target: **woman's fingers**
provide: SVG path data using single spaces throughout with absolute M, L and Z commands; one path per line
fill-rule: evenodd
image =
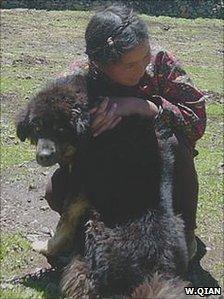
M 110 108 L 110 110 L 106 113 L 108 114 L 102 114 L 98 116 L 97 117 L 94 121 L 91 127 L 95 131 L 99 130 L 102 127 L 108 127 L 111 123 L 111 122 L 115 116 L 116 106 L 117 105 L 115 105 Z
M 114 128 L 122 119 L 122 117 L 116 117 L 107 129 L 109 129 L 109 130 Z
M 98 109 L 98 107 L 95 107 L 89 110 L 90 114 L 94 114 Z
M 105 100 L 97 107 L 92 108 L 90 111 L 91 115 L 92 113 L 93 121 L 91 127 L 94 137 L 102 133 L 107 130 L 109 130 L 113 128 L 120 122 L 122 118 L 117 116 L 118 104 L 113 100 L 108 99 L 110 98 L 105 98 Z
M 108 107 L 109 102 L 109 98 L 107 97 L 106 97 L 99 106 L 93 107 L 93 108 L 89 110 L 90 114 L 93 114 L 94 116 L 95 117 L 100 114 L 105 113 Z
M 105 110 L 101 110 L 102 112 L 98 114 L 98 112 L 93 115 L 94 119 L 92 124 L 91 127 L 93 131 L 95 131 L 99 129 L 101 127 L 110 123 L 112 118 L 114 117 L 117 108 L 117 104 L 116 103 L 108 102 Z
M 112 104 L 109 109 L 107 113 L 107 117 L 109 118 L 113 117 L 117 109 L 117 105 L 118 107 L 117 103 L 112 103 Z
M 91 109 L 90 112 L 92 114 L 93 120 L 91 127 L 94 128 L 103 120 L 107 112 L 108 107 L 109 103 L 109 99 L 107 97 L 100 105 Z
M 112 117 L 109 121 L 103 124 L 93 131 L 93 136 L 95 137 L 107 130 L 109 130 L 113 128 L 120 122 L 122 118 L 120 117 Z
M 91 127 L 93 131 L 95 130 L 102 125 L 104 118 L 105 120 L 105 116 L 104 114 L 100 114 L 96 116 L 95 115 L 93 121 L 91 125 Z
M 106 97 L 99 106 L 98 111 L 97 111 L 100 115 L 100 113 L 104 113 L 106 110 L 109 103 L 109 99 L 110 98 Z

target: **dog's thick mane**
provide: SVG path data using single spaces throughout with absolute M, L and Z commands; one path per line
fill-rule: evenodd
M 33 96 L 30 99 L 25 108 L 17 115 L 16 119 L 17 135 L 23 142 L 26 138 L 31 139 L 30 130 L 32 123 L 37 120 L 42 123 L 47 123 L 52 127 L 58 124 L 62 125 L 66 123 L 68 128 L 70 127 L 74 134 L 80 135 L 87 131 L 89 127 L 90 118 L 88 110 L 88 102 L 86 86 L 86 79 L 83 73 L 78 75 L 71 75 L 64 78 L 59 78 L 51 82 Z
M 69 117 L 71 117 L 74 112 L 74 109 L 83 108 L 81 109 L 86 110 L 88 106 L 88 102 L 86 86 L 86 78 L 82 75 L 73 76 L 71 75 L 65 78 L 59 78 L 55 80 L 48 84 L 34 96 L 32 97 L 30 102 L 28 105 L 31 110 L 35 108 L 35 112 L 39 117 L 43 114 L 50 114 L 60 113 Z
M 173 165 L 174 161 L 170 145 L 165 142 L 160 149 L 152 121 L 135 115 L 122 119 L 121 123 L 113 130 L 87 141 L 85 151 L 78 150 L 76 164 L 70 178 L 73 186 L 77 182 L 82 187 L 75 194 L 83 193 L 92 206 L 100 213 L 101 221 L 94 218 L 86 233 L 86 247 L 83 279 L 79 284 L 79 279 L 83 270 L 76 258 L 69 266 L 63 280 L 66 289 L 74 294 L 77 290 L 83 295 L 88 292 L 87 288 L 94 288 L 93 292 L 100 294 L 126 294 L 142 282 L 145 275 L 164 272 L 164 276 L 182 275 L 187 261 L 186 248 L 183 231 L 183 222 L 178 218 L 174 217 L 172 204 L 173 194 Z M 75 75 L 58 79 L 35 96 L 28 105 L 16 132 L 21 129 L 21 140 L 25 139 L 30 134 L 23 129 L 29 130 L 30 121 L 35 117 L 47 117 L 57 119 L 64 117 L 70 127 L 72 125 L 72 135 L 85 135 L 90 124 L 90 119 L 86 83 L 86 77 Z M 68 186 L 69 192 L 73 192 L 72 186 Z M 78 147 L 81 139 L 77 138 Z
M 83 286 L 83 292 L 96 292 L 108 296 L 115 294 L 130 294 L 134 291 L 130 298 L 144 298 L 142 297 L 135 297 L 141 294 L 156 296 L 154 298 L 165 298 L 165 294 L 177 287 L 176 292 L 173 292 L 173 298 L 178 298 L 178 294 L 184 294 L 183 289 L 185 283 L 177 278 L 178 276 L 183 277 L 186 268 L 187 260 L 187 253 L 183 230 L 183 221 L 178 217 L 174 216 L 172 203 L 173 197 L 173 192 L 172 188 L 173 184 L 174 156 L 172 146 L 169 142 L 164 141 L 162 145 L 162 151 L 160 154 L 162 169 L 161 167 L 160 197 L 158 209 L 145 211 L 140 217 L 122 223 L 112 228 L 108 227 L 100 220 L 99 215 L 94 214 L 92 220 L 87 223 L 86 240 L 85 247 L 86 245 L 85 259 L 82 260 L 82 265 L 80 269 L 77 268 L 78 264 L 76 257 L 66 269 L 62 281 L 63 290 L 75 298 Z M 78 275 L 79 271 L 86 271 L 84 277 L 84 281 L 79 281 Z M 138 285 L 144 282 L 147 277 L 149 282 L 138 287 Z

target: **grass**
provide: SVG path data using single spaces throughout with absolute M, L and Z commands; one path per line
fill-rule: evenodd
M 30 161 L 34 159 L 35 150 L 31 151 L 30 148 L 29 144 L 28 143 L 25 145 L 21 145 L 21 144 L 17 146 L 9 145 L 11 146 L 3 146 L 1 147 L 1 151 L 2 165 L 1 163 L 2 170 L 3 170 L 14 165 L 21 165 L 22 163 Z
M 6 279 L 9 277 L 13 277 L 24 271 L 30 263 L 30 250 L 31 252 L 30 244 L 27 239 L 23 237 L 19 232 L 7 234 L 3 233 L 1 236 L 0 259 L 1 263 L 1 279 Z M 42 282 L 42 284 L 32 283 L 26 283 L 23 285 L 16 285 L 8 284 L 4 290 L 4 283 L 2 288 L 0 291 L 0 299 L 5 299 L 56 299 L 57 286 L 52 285 L 48 284 L 47 287 L 45 282 Z
M 1 237 L 0 257 L 1 265 L 1 279 L 11 277 L 17 274 L 29 264 L 29 260 L 30 246 L 29 242 L 19 233 L 13 233 L 11 234 L 2 234 Z M 28 288 L 24 289 L 24 287 L 16 287 L 12 285 L 9 285 L 9 289 L 1 289 L 0 294 L 0 299 L 30 299 L 32 298 L 39 299 L 43 298 L 40 293 Z
M 17 273 L 18 269 L 20 269 L 26 266 L 29 262 L 27 259 L 28 254 L 30 250 L 30 245 L 28 241 L 19 233 L 5 234 L 3 233 L 1 236 L 1 249 L 0 253 L 1 269 L 1 277 L 4 277 L 4 273 L 11 274 L 9 275 L 14 275 Z
M 34 91 L 35 87 L 37 84 L 36 80 L 29 80 L 21 78 L 7 77 L 2 76 L 1 81 L 2 86 L 1 87 L 1 92 L 3 93 L 7 93 L 11 92 L 23 94 L 24 95 Z
M 221 69 L 216 70 L 218 69 L 216 67 L 204 66 L 187 66 L 186 69 L 191 77 L 198 88 L 202 89 L 207 92 L 211 91 L 215 91 L 221 94 L 223 90 L 223 85 L 222 87 L 223 79 L 223 74 Z
M 34 291 L 33 289 L 29 288 L 23 289 L 25 288 L 19 287 L 15 287 L 15 289 L 11 290 L 2 290 L 0 294 L 0 299 L 42 299 L 47 297 L 42 297 L 44 296 L 43 292 Z
M 222 114 L 222 108 L 221 104 L 210 104 L 207 108 L 207 112 L 208 118 L 206 131 L 202 139 L 198 142 L 199 156 L 195 158 L 199 179 L 199 198 L 197 218 L 198 220 L 198 235 L 207 241 L 208 246 L 211 247 L 212 251 L 221 250 L 219 258 L 212 256 L 205 263 L 205 267 L 212 270 L 211 271 L 215 276 L 220 277 L 220 282 L 222 281 L 223 267 L 222 251 L 223 245 L 223 205 L 223 179 L 222 175 L 223 151 L 223 141 L 221 137 L 223 133 Z
M 22 106 L 28 96 L 33 93 L 49 79 L 54 77 L 66 68 L 70 62 L 83 56 L 84 50 L 84 31 L 91 13 L 86 12 L 72 11 L 62 11 L 8 10 L 2 12 L 1 20 L 2 24 L 2 69 L 1 92 L 4 97 L 2 103 L 2 128 L 1 139 L 2 153 L 1 157 L 3 174 L 9 169 L 34 159 L 34 154 L 28 143 L 19 143 L 14 129 L 14 119 L 17 112 Z M 152 40 L 175 53 L 193 79 L 196 85 L 201 89 L 215 95 L 220 100 L 223 87 L 222 61 L 220 53 L 222 46 L 222 31 L 221 20 L 203 19 L 190 20 L 165 17 L 149 17 L 144 14 L 143 19 L 148 23 Z M 221 274 L 223 265 L 221 256 L 222 220 L 221 206 L 222 202 L 222 184 L 220 170 L 222 159 L 222 112 L 221 103 L 208 101 L 207 109 L 208 117 L 208 124 L 205 135 L 198 143 L 197 148 L 200 154 L 196 159 L 200 188 L 200 198 L 198 208 L 198 234 L 212 246 L 217 257 L 212 257 L 204 263 L 214 276 L 221 281 Z M 20 233 L 15 232 L 15 234 L 2 234 L 1 259 L 1 276 L 8 277 L 21 272 L 27 265 L 30 252 L 30 246 Z M 2 290 L 0 298 L 5 299 L 30 298 L 45 299 L 50 296 L 38 290 L 23 287 L 10 290 Z M 163 25 L 170 25 L 170 30 L 164 30 Z

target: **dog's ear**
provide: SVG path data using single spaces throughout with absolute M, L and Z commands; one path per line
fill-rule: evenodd
M 63 84 L 66 86 L 72 91 L 76 98 L 76 101 L 80 103 L 87 103 L 88 100 L 87 95 L 87 83 L 86 81 L 87 79 L 85 75 L 85 72 L 81 70 L 77 71 L 72 74 L 58 80 L 58 82 Z
M 16 124 L 16 132 L 19 139 L 23 142 L 24 142 L 29 135 L 30 131 L 29 126 L 29 108 L 28 106 L 20 112 L 16 117 L 15 126 Z

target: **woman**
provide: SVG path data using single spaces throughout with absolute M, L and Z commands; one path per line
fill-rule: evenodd
M 198 182 L 193 159 L 195 155 L 195 143 L 204 133 L 206 121 L 204 96 L 201 91 L 193 87 L 189 78 L 185 72 L 170 53 L 163 51 L 153 51 L 150 47 L 147 25 L 129 9 L 123 6 L 112 6 L 95 14 L 91 19 L 87 27 L 85 36 L 86 42 L 86 52 L 88 56 L 89 80 L 88 90 L 90 99 L 93 103 L 100 95 L 106 98 L 99 106 L 92 109 L 92 130 L 95 137 L 107 130 L 111 130 L 121 121 L 123 116 L 138 114 L 150 119 L 154 119 L 158 138 L 172 138 L 176 151 L 176 161 L 174 187 L 174 209 L 177 214 L 182 214 L 185 223 L 187 244 L 190 258 L 196 253 L 196 242 L 194 232 L 196 225 L 196 215 L 198 195 Z M 63 195 L 66 188 L 66 168 L 61 168 L 53 176 L 46 193 L 46 198 L 53 209 L 61 213 Z M 72 71 L 80 66 L 77 62 L 71 65 Z M 80 67 L 86 67 L 84 62 Z

